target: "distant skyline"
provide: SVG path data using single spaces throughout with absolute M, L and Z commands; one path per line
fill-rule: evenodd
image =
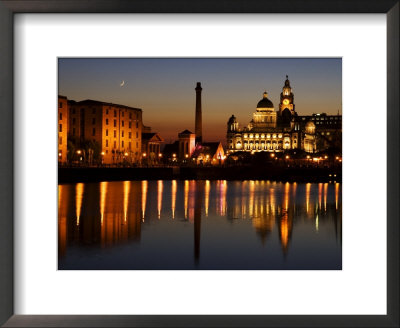
M 300 115 L 309 115 L 323 112 L 330 114 L 342 113 L 342 58 L 300 58 L 294 59 L 250 58 L 112 58 L 59 58 L 59 77 L 58 93 L 72 100 L 79 101 L 89 99 L 125 105 L 143 109 L 143 124 L 151 127 L 152 131 L 160 133 L 166 143 L 176 141 L 178 133 L 186 129 L 194 132 L 195 106 L 195 90 L 196 82 L 202 82 L 203 141 L 221 141 L 225 143 L 227 122 L 232 113 L 236 116 L 241 128 L 248 124 L 264 91 L 268 91 L 268 96 L 278 111 L 280 95 L 287 74 L 293 90 L 296 113 Z

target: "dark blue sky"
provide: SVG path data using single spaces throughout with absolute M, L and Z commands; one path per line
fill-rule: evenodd
M 204 141 L 225 140 L 226 123 L 232 113 L 237 117 L 241 128 L 250 121 L 263 92 L 267 91 L 277 111 L 280 93 L 287 73 L 293 89 L 296 110 L 299 115 L 325 112 L 331 114 L 342 113 L 342 64 L 340 58 L 317 59 L 313 58 L 296 59 L 236 58 L 220 59 L 214 58 L 206 59 L 184 58 L 167 59 L 163 58 L 142 59 L 138 58 L 89 58 L 85 59 L 59 58 L 59 93 L 75 101 L 91 99 L 142 108 L 144 124 L 159 132 L 166 142 L 176 139 L 178 132 L 187 129 L 194 131 L 195 99 L 195 82 L 201 82 L 203 89 L 202 99 L 203 105 L 203 137 Z M 125 81 L 125 85 L 121 87 L 121 81 Z

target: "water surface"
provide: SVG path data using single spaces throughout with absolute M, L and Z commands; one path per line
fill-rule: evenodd
M 285 183 L 265 181 L 246 181 L 162 180 L 156 181 L 136 181 L 85 183 L 59 185 L 59 212 L 58 221 L 59 269 L 233 269 L 237 270 L 258 269 L 284 270 L 289 269 L 342 269 L 342 242 L 341 185 L 337 183 Z

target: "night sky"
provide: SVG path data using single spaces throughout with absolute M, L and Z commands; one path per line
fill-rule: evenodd
M 59 94 L 76 101 L 90 99 L 136 107 L 143 110 L 143 124 L 152 127 L 152 131 L 160 133 L 166 143 L 176 140 L 179 132 L 188 129 L 194 132 L 195 103 L 195 87 L 197 81 L 202 83 L 203 141 L 221 141 L 225 144 L 226 134 L 226 124 L 232 113 L 238 118 L 240 128 L 247 125 L 264 91 L 268 92 L 270 99 L 277 111 L 285 76 L 289 76 L 294 95 L 295 109 L 299 115 L 318 113 L 337 114 L 338 110 L 342 113 L 342 62 L 340 58 L 317 59 L 313 58 L 293 59 L 238 58 L 216 59 L 177 58 L 173 59 L 107 58 L 88 59 L 59 58 Z M 121 87 L 122 80 L 126 83 Z

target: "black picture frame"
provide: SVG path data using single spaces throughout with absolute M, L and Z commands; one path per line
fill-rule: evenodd
M 211 326 L 216 327 L 387 327 L 399 327 L 399 155 L 399 7 L 399 0 L 271 0 L 201 0 L 94 0 L 90 1 L 74 0 L 30 0 L 26 1 L 14 0 L 0 0 L 0 157 L 0 324 L 9 327 L 156 327 L 166 326 L 185 327 Z M 135 315 L 107 316 L 67 315 L 14 315 L 13 280 L 13 208 L 14 204 L 13 187 L 14 180 L 13 159 L 14 149 L 13 136 L 13 19 L 15 13 L 384 13 L 387 17 L 387 315 L 313 315 L 295 315 L 291 316 L 273 315 L 240 316 L 208 315 Z

